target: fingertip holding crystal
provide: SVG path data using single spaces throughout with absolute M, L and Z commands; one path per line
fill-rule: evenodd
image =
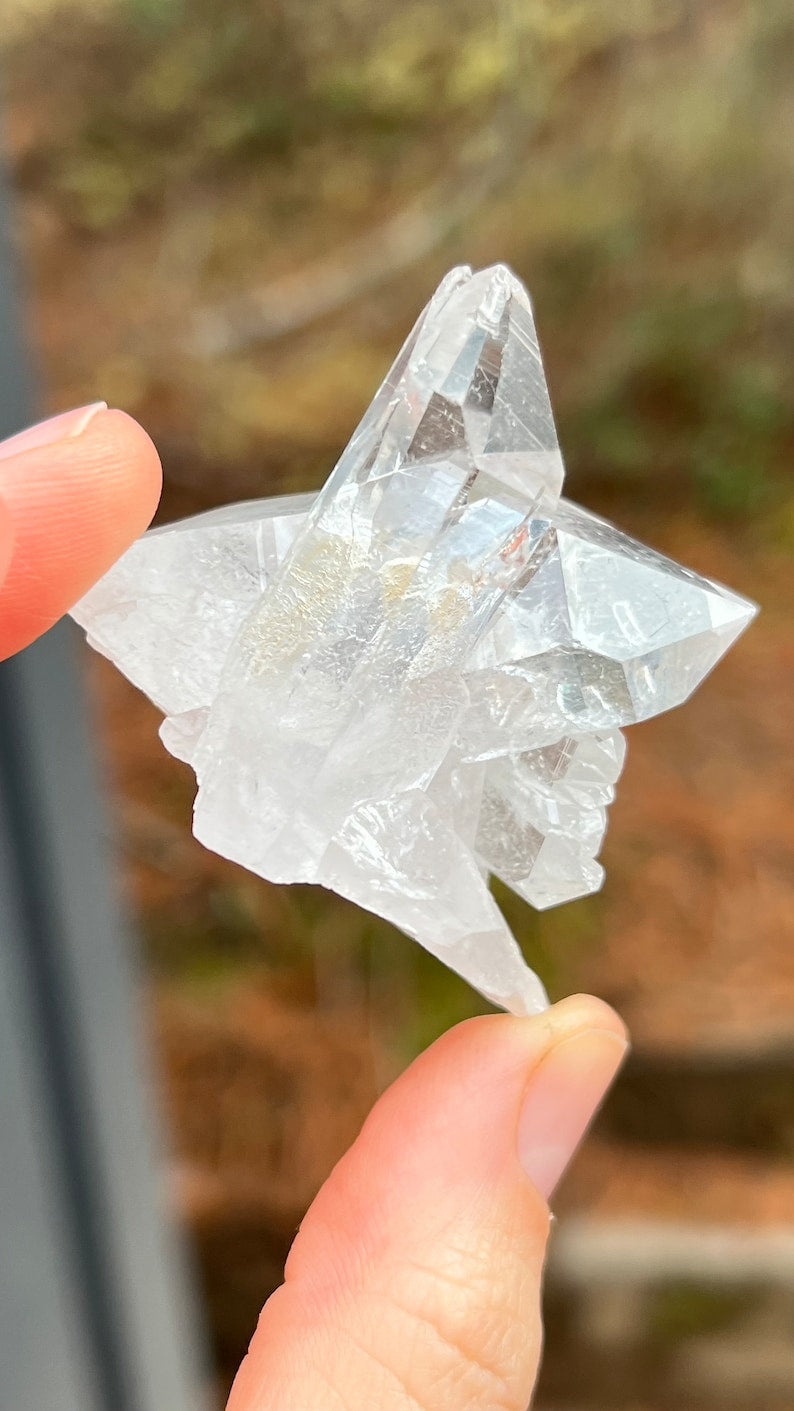
M 678 704 L 690 694 L 754 616 L 755 605 L 628 538 L 606 522 L 560 498 L 563 469 L 529 296 L 506 265 L 478 272 L 462 266 L 446 276 L 417 323 L 321 493 L 231 505 L 148 533 L 73 610 L 93 645 L 112 659 L 163 711 L 162 742 L 196 771 L 198 786 L 193 830 L 205 845 L 275 882 L 317 881 L 384 917 L 412 936 L 497 1004 L 516 1013 L 536 1013 L 548 1004 L 542 984 L 527 965 L 486 883 L 492 873 L 539 909 L 598 890 L 604 873 L 596 860 L 625 752 L 621 728 Z

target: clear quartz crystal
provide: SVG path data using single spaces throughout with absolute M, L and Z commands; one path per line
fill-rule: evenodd
M 754 615 L 752 603 L 682 568 L 560 497 L 563 469 L 528 295 L 506 266 L 475 273 L 460 267 L 447 276 L 420 318 L 326 485 L 317 496 L 291 496 L 230 506 L 145 534 L 73 611 L 94 646 L 112 659 L 163 711 L 162 741 L 197 772 L 194 832 L 204 844 L 274 882 L 320 882 L 393 922 L 456 970 L 492 1001 L 519 1014 L 545 1006 L 544 987 L 526 965 L 486 883 L 492 872 L 538 908 L 597 891 L 604 875 L 596 859 L 626 749 L 619 728 L 677 705 L 690 694 Z

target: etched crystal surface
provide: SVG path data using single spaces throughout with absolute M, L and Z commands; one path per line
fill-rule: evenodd
M 165 746 L 194 767 L 198 783 L 193 831 L 204 844 L 275 882 L 320 882 L 390 920 L 450 965 L 495 1003 L 522 1014 L 545 1006 L 544 987 L 526 965 L 487 885 L 494 874 L 538 908 L 596 891 L 604 875 L 596 860 L 626 748 L 619 728 L 677 705 L 689 695 L 753 617 L 752 603 L 637 543 L 560 496 L 563 469 L 528 295 L 506 266 L 481 271 L 454 269 L 436 290 L 322 492 L 231 506 L 147 533 L 73 610 L 95 645 L 162 709 Z

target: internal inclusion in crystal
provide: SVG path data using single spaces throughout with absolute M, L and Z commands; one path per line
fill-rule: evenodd
M 621 729 L 684 702 L 756 612 L 745 598 L 668 560 L 560 496 L 563 468 L 528 294 L 505 265 L 475 273 L 463 267 L 448 274 L 417 323 L 323 490 L 316 494 L 231 505 L 145 534 L 73 610 L 93 646 L 109 657 L 163 711 L 162 739 L 171 752 L 192 765 L 198 781 L 193 831 L 204 844 L 274 882 L 320 882 L 394 923 L 451 966 L 496 1004 L 520 1014 L 546 1005 L 542 983 L 528 967 L 487 885 L 491 873 L 540 909 L 597 891 L 604 877 L 597 858 L 626 749 Z

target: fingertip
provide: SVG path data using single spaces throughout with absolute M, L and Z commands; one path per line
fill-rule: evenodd
M 529 1070 L 542 1060 L 548 1049 L 580 1031 L 606 1031 L 627 1043 L 628 1033 L 623 1020 L 609 1004 L 595 996 L 579 993 L 565 998 L 538 1015 L 519 1017 L 500 1013 L 473 1017 L 454 1026 L 443 1034 L 416 1059 L 410 1068 L 411 1079 L 426 1089 L 435 1088 L 441 1101 L 455 1092 L 460 1075 L 465 1072 L 480 1073 L 485 1083 L 495 1066 L 506 1065 L 512 1070 Z M 406 1084 L 402 1081 L 391 1090 L 396 1096 Z
M 366 1121 L 358 1140 L 324 1188 L 290 1257 L 289 1272 L 312 1270 L 326 1264 L 319 1251 L 342 1240 L 359 1249 L 377 1247 L 405 1208 L 402 1192 L 412 1189 L 425 1192 L 424 1211 L 447 1208 L 457 1195 L 463 1207 L 478 1189 L 512 1188 L 517 1167 L 516 1133 L 520 1110 L 529 1088 L 551 1054 L 581 1039 L 585 1049 L 601 1038 L 612 1043 L 616 1056 L 625 1050 L 627 1030 L 611 1006 L 590 995 L 574 995 L 529 1019 L 500 1014 L 475 1017 L 450 1029 L 425 1050 L 381 1098 Z M 549 1211 L 537 1187 L 523 1189 L 524 1219 L 536 1242 L 544 1241 Z M 418 1226 L 419 1210 L 410 1202 L 409 1219 Z
M 629 1036 L 625 1022 L 611 1006 L 602 999 L 586 993 L 578 993 L 567 997 L 551 1006 L 546 1015 L 538 1016 L 539 1020 L 546 1019 L 553 1033 L 560 1036 L 567 1035 L 581 1029 L 611 1031 L 626 1042 Z
M 130 540 L 147 528 L 157 508 L 162 489 L 162 469 L 159 455 L 149 435 L 135 419 L 122 410 L 109 408 L 99 412 L 79 441 L 87 470 L 94 469 L 115 492 L 123 495 L 123 504 L 118 507 L 126 510 L 125 526 Z
M 155 511 L 162 484 L 160 460 L 153 443 L 141 426 L 126 413 L 98 405 L 88 418 L 75 414 L 52 421 L 56 439 L 47 443 L 43 428 L 15 443 L 7 442 L 0 464 L 0 493 L 10 518 L 13 548 L 0 599 L 0 659 L 20 649 L 46 630 L 77 601 L 147 527 Z

